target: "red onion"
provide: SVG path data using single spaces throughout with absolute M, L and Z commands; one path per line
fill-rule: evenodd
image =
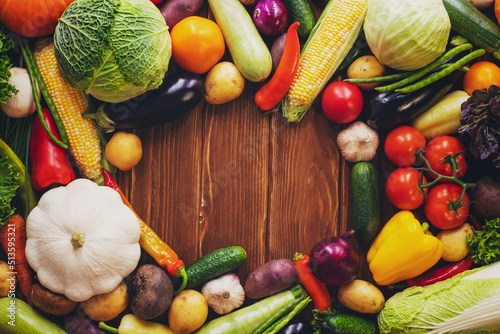
M 253 20 L 257 28 L 263 35 L 276 36 L 284 33 L 288 25 L 289 16 L 288 11 L 284 4 L 279 0 L 260 0 L 255 7 L 253 13 Z
M 313 247 L 310 253 L 310 260 L 313 272 L 316 277 L 325 284 L 338 286 L 346 284 L 356 278 L 360 268 L 360 260 L 359 253 L 356 242 L 354 238 L 354 230 L 352 229 L 340 237 L 329 237 L 322 240 Z

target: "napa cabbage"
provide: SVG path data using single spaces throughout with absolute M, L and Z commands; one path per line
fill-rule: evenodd
M 447 280 L 423 287 L 410 287 L 396 294 L 387 300 L 384 307 L 378 316 L 380 333 L 406 333 L 410 334 L 429 333 L 500 333 L 500 261 L 490 265 L 466 271 Z
M 168 67 L 171 55 L 171 42 L 168 28 L 160 11 L 150 0 L 75 0 L 64 12 L 58 22 L 54 35 L 54 51 L 59 65 L 72 86 L 103 101 L 115 103 L 124 101 L 160 86 Z
M 398 70 L 414 70 L 425 66 L 434 60 L 445 51 L 451 27 L 450 20 L 442 0 L 369 0 L 367 12 L 364 24 L 364 30 L 367 43 L 373 53 L 381 63 Z

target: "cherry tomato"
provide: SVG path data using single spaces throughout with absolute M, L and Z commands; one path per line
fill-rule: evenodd
M 418 183 L 421 173 L 417 170 L 411 167 L 403 167 L 395 170 L 388 177 L 385 187 L 386 194 L 390 202 L 396 207 L 403 210 L 413 210 L 419 207 L 423 202 L 426 196 L 418 190 Z M 422 183 L 428 182 L 422 174 Z M 427 188 L 424 189 L 427 193 Z
M 500 67 L 493 63 L 488 61 L 480 61 L 470 66 L 469 71 L 465 73 L 463 81 L 463 85 L 464 91 L 471 95 L 475 89 L 483 89 L 488 88 L 492 85 L 500 86 Z
M 172 56 L 177 64 L 185 70 L 199 74 L 205 73 L 209 70 L 221 59 L 225 52 L 225 42 L 221 31 L 218 25 L 213 21 L 209 19 L 197 16 L 190 16 L 177 23 L 171 30 Z
M 451 176 L 453 175 L 451 166 L 447 163 L 441 164 L 443 158 L 447 155 L 453 155 L 464 151 L 464 147 L 460 140 L 451 136 L 437 136 L 428 143 L 423 155 L 429 162 L 432 169 L 440 174 L 447 176 Z M 466 172 L 468 167 L 464 154 L 464 152 L 456 157 L 456 160 L 458 164 L 457 177 L 460 178 Z M 437 176 L 432 173 L 427 174 L 434 180 Z M 447 180 L 443 180 L 443 182 L 450 182 Z
M 353 84 L 341 81 L 337 81 L 328 85 L 324 90 L 321 101 L 323 111 L 328 119 L 334 122 L 344 124 L 354 121 L 361 113 L 363 105 L 363 97 L 360 89 Z
M 398 166 L 410 166 L 417 160 L 415 155 L 418 150 L 425 148 L 425 137 L 420 131 L 410 126 L 405 125 L 393 129 L 386 137 L 384 145 L 384 150 L 386 155 L 391 162 Z
M 424 213 L 431 224 L 440 229 L 450 229 L 458 226 L 465 222 L 469 213 L 469 204 L 457 209 L 458 216 L 450 209 L 449 205 L 450 201 L 454 201 L 458 200 L 462 192 L 462 187 L 453 183 L 442 183 L 444 184 L 439 184 L 431 188 L 428 194 L 424 207 Z M 469 198 L 466 193 L 461 203 L 462 204 L 469 203 Z

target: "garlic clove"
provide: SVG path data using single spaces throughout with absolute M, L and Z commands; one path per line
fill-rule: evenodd
M 217 278 L 209 281 L 203 285 L 201 292 L 207 301 L 208 305 L 218 314 L 226 314 L 239 307 L 242 305 L 245 299 L 245 293 L 238 276 L 233 273 L 229 273 Z
M 339 133 L 337 139 L 337 145 L 341 151 L 342 156 L 345 160 L 350 162 L 369 161 L 373 159 L 379 145 L 379 137 L 377 132 L 361 121 L 356 121 Z

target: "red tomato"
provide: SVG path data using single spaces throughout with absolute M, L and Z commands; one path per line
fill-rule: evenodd
M 398 166 L 411 166 L 416 160 L 415 154 L 417 150 L 425 148 L 425 137 L 420 131 L 410 126 L 404 125 L 406 126 L 401 126 L 394 129 L 388 134 L 385 140 L 384 147 L 385 154 L 391 162 Z
M 403 210 L 413 210 L 419 207 L 423 202 L 426 196 L 418 190 L 418 183 L 421 173 L 417 170 L 411 167 L 403 167 L 395 170 L 389 175 L 385 187 L 386 194 L 390 202 L 396 207 Z M 428 182 L 422 174 L 422 183 Z M 427 188 L 425 188 L 425 192 L 427 192 Z
M 323 111 L 328 119 L 334 122 L 343 124 L 352 122 L 360 115 L 363 105 L 363 97 L 360 89 L 353 84 L 341 81 L 337 81 L 328 85 L 324 90 L 321 101 Z
M 447 163 L 441 164 L 443 158 L 447 155 L 453 155 L 464 151 L 464 147 L 460 140 L 454 137 L 448 136 L 437 136 L 428 143 L 423 155 L 429 162 L 432 169 L 442 175 L 449 176 L 453 175 L 451 166 Z M 466 172 L 468 167 L 464 154 L 462 153 L 455 158 L 458 164 L 457 177 L 461 177 Z M 437 176 L 432 173 L 427 174 L 434 180 Z M 448 182 L 450 181 L 444 180 L 442 182 Z
M 469 205 L 465 205 L 457 210 L 458 216 L 449 208 L 450 201 L 458 200 L 462 192 L 462 187 L 453 183 L 442 183 L 444 184 L 439 184 L 431 188 L 428 194 L 424 207 L 424 211 L 427 218 L 431 224 L 440 229 L 450 229 L 458 226 L 465 222 L 469 213 Z M 466 193 L 461 203 L 462 204 L 469 203 L 469 198 Z

